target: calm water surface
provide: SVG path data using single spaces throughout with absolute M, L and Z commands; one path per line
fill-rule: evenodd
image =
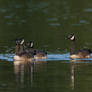
M 79 61 L 75 63 L 74 61 L 51 61 L 45 62 L 47 61 L 30 62 L 21 62 L 15 61 L 14 63 L 5 61 L 0 61 L 0 91 L 3 92 L 31 92 L 29 91 L 34 92 L 52 92 L 52 91 L 57 92 L 61 92 L 61 91 L 65 92 L 69 91 L 67 92 L 88 92 L 86 91 L 91 92 L 92 90 L 92 62 L 86 60 L 84 64 L 83 61 Z
M 92 58 L 88 59 L 78 60 L 71 60 L 69 59 L 70 47 L 70 42 L 66 40 L 66 36 L 70 33 L 75 33 L 76 39 L 76 49 L 83 48 L 91 48 L 92 50 L 92 1 L 90 0 L 75 0 L 77 1 L 71 0 L 19 0 L 0 0 L 0 92 L 53 92 L 92 92 Z M 14 52 L 15 46 L 15 39 L 20 37 L 24 37 L 25 38 L 25 42 L 32 40 L 34 41 L 34 47 L 40 49 L 42 49 L 48 52 L 47 59 L 45 60 L 40 60 L 31 62 L 27 62 L 13 61 Z

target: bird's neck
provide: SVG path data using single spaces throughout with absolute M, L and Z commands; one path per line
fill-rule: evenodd
M 16 45 L 15 50 L 15 55 L 19 54 L 18 53 L 18 47 L 20 46 Z
M 70 54 L 74 54 L 75 52 L 75 40 L 74 40 L 72 41 L 71 42 L 71 50 Z
M 20 53 L 23 53 L 24 51 L 24 44 L 22 45 L 20 45 Z

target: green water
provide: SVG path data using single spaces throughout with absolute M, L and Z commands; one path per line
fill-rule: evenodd
M 0 63 L 0 91 L 3 92 L 36 92 L 53 92 L 68 92 L 91 92 L 92 90 L 92 85 L 91 87 L 92 81 L 92 63 L 81 63 L 81 60 L 80 63 L 65 63 L 65 61 L 58 61 L 50 62 L 52 61 L 44 62 L 28 63 L 24 64 L 22 63 L 18 64 L 14 64 L 14 66 L 13 67 L 13 63 L 2 61 Z M 67 60 L 66 62 L 68 62 Z
M 7 50 L 8 47 L 12 47 L 11 48 L 15 46 L 15 44 L 14 42 L 16 38 L 23 37 L 25 38 L 25 41 L 33 40 L 35 45 L 35 47 L 47 50 L 47 51 L 55 53 L 63 53 L 68 52 L 70 48 L 69 45 L 69 41 L 68 41 L 65 39 L 67 35 L 71 33 L 75 33 L 76 39 L 76 48 L 88 47 L 91 48 L 92 46 L 91 41 L 92 35 L 91 37 L 92 31 L 91 25 L 92 21 L 91 15 L 92 16 L 91 0 L 87 1 L 78 0 L 76 1 L 70 0 L 72 1 L 64 0 L 43 0 L 45 1 L 40 0 L 36 1 L 38 0 L 11 0 L 5 1 L 1 0 L 0 3 L 0 48 L 2 49 L 1 51 L 2 53 Z
M 92 86 L 91 88 L 92 82 L 92 62 L 92 58 L 88 61 L 79 61 L 75 63 L 71 62 L 69 58 L 70 46 L 70 42 L 66 39 L 67 35 L 71 33 L 75 33 L 76 39 L 76 49 L 83 48 L 91 48 L 92 50 L 92 40 L 91 42 L 92 36 L 92 1 L 90 0 L 75 0 L 77 1 L 71 0 L 20 0 L 0 0 L 0 92 L 73 92 L 71 91 L 78 92 L 91 92 L 92 90 Z M 34 41 L 34 47 L 40 49 L 42 49 L 48 52 L 48 59 L 45 61 L 41 61 L 29 63 L 19 62 L 15 62 L 14 64 L 13 59 L 15 44 L 15 39 L 20 37 L 24 37 L 25 38 L 25 42 L 32 40 Z

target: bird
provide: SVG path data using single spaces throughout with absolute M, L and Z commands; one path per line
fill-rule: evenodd
M 26 52 L 24 46 L 25 48 L 24 43 L 24 39 L 22 38 L 18 39 L 16 39 L 16 45 L 15 50 L 14 61 L 18 60 L 19 61 L 32 61 L 33 59 L 33 55 L 30 53 Z
M 74 59 L 75 58 L 90 58 L 91 56 L 92 50 L 90 49 L 81 49 L 77 51 L 75 51 L 75 37 L 74 33 L 72 33 L 68 35 L 67 40 L 68 38 L 71 42 L 71 47 L 70 58 Z
M 26 45 L 27 49 L 27 52 L 32 53 L 34 55 L 34 59 L 46 59 L 47 57 L 47 52 L 46 52 L 42 50 L 36 49 L 35 50 L 33 41 L 29 41 Z

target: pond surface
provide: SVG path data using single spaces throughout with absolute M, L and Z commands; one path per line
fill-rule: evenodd
M 53 61 L 55 62 L 47 61 L 29 62 L 18 62 L 18 61 L 13 63 L 11 62 L 4 61 L 0 61 L 0 91 L 3 92 L 31 92 L 29 91 L 34 92 L 53 92 L 51 91 L 57 92 L 61 92 L 61 91 L 65 92 L 69 91 L 67 92 L 88 92 L 86 91 L 91 92 L 92 90 L 92 62 L 88 61 L 85 61 L 83 64 L 83 61 L 79 61 L 75 63 L 76 62 L 70 61 Z
M 88 48 L 92 49 L 92 1 L 90 0 L 75 0 L 77 1 L 71 0 L 20 0 L 0 0 L 0 92 L 53 92 L 73 92 L 71 91 L 78 92 L 92 92 L 92 58 L 88 59 L 82 59 L 72 60 L 69 58 L 70 48 L 70 43 L 66 38 L 68 34 L 73 33 L 75 34 L 76 38 L 76 49 L 84 48 Z M 39 60 L 31 62 L 21 62 L 17 61 L 17 62 L 13 61 L 14 52 L 15 48 L 15 38 L 25 37 L 25 42 L 31 41 L 30 40 L 34 41 L 34 46 L 35 48 L 44 50 L 48 52 L 47 59 L 45 60 Z

